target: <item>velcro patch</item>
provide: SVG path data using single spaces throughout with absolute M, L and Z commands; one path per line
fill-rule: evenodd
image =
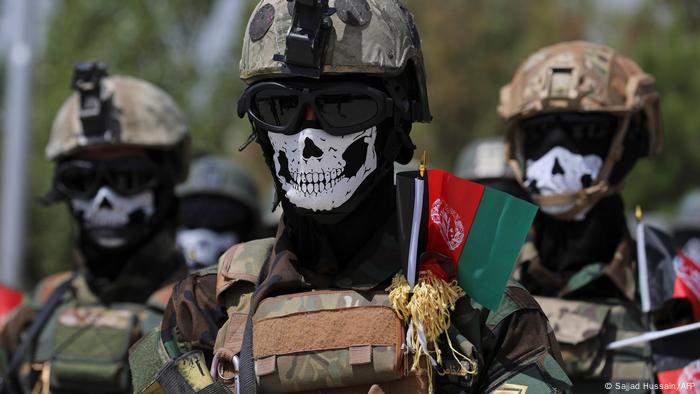
M 279 355 L 335 349 L 342 349 L 360 345 L 393 346 L 399 349 L 403 340 L 403 333 L 402 324 L 395 313 L 391 308 L 379 307 L 361 307 L 337 310 L 325 310 L 309 313 L 300 313 L 262 320 L 255 321 L 253 328 L 253 349 L 254 357 L 258 359 L 273 355 Z
M 133 312 L 126 310 L 121 310 L 107 309 L 103 307 L 71 307 L 64 310 L 59 317 L 58 323 L 65 327 L 85 327 L 89 326 L 98 327 L 106 327 L 118 329 L 126 329 L 130 326 L 134 315 Z

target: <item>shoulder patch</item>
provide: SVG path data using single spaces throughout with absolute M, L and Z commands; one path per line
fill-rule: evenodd
M 256 284 L 262 266 L 270 255 L 275 241 L 274 238 L 265 238 L 235 245 L 227 250 L 219 259 L 217 279 L 216 287 L 217 297 L 237 281 L 244 281 Z
M 258 41 L 263 38 L 273 23 L 275 15 L 275 10 L 273 5 L 268 3 L 259 9 L 254 15 L 249 27 L 249 36 L 253 42 Z

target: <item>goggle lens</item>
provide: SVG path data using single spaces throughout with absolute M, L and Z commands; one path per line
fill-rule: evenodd
M 377 102 L 367 95 L 346 93 L 346 94 L 335 93 L 337 94 L 327 94 L 317 97 L 315 101 L 318 113 L 330 126 L 339 128 L 350 127 L 359 123 L 363 123 L 368 121 L 377 115 L 379 111 L 379 107 Z
M 281 89 L 271 89 L 266 91 L 262 91 L 256 94 L 253 99 L 251 109 L 260 120 L 268 124 L 276 126 L 282 126 L 291 123 L 298 113 L 300 105 L 298 95 L 289 92 Z
M 239 103 L 239 115 L 247 111 L 252 121 L 265 131 L 277 133 L 294 134 L 299 132 L 299 125 L 305 118 L 306 107 L 311 107 L 317 116 L 317 121 L 326 132 L 333 135 L 344 135 L 360 131 L 375 125 L 392 115 L 394 110 L 392 101 L 386 93 L 367 85 L 347 83 L 322 85 L 316 89 L 301 88 L 276 82 L 263 82 L 249 87 Z
M 109 186 L 116 192 L 125 196 L 134 195 L 154 187 L 158 182 L 158 174 L 156 166 L 149 161 L 141 159 L 130 160 L 125 158 L 118 161 L 86 161 L 72 160 L 60 164 L 56 171 L 55 180 L 55 187 L 62 193 L 68 197 L 79 198 L 86 198 L 94 195 L 101 186 Z
M 57 186 L 62 192 L 66 192 L 66 194 L 79 195 L 84 195 L 90 193 L 91 190 L 94 190 L 99 182 L 99 177 L 97 173 L 90 168 L 78 166 L 64 168 L 58 171 L 56 178 Z

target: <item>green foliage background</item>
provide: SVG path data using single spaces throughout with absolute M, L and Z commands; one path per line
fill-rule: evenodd
M 700 123 L 700 74 L 695 70 L 700 62 L 700 39 L 697 1 L 641 1 L 642 7 L 610 10 L 599 6 L 600 1 L 450 0 L 442 1 L 406 0 L 415 15 L 423 39 L 432 112 L 436 120 L 430 125 L 417 125 L 412 135 L 419 148 L 428 150 L 432 165 L 450 168 L 461 148 L 475 137 L 501 134 L 504 126 L 495 111 L 499 88 L 509 80 L 516 67 L 527 55 L 540 47 L 564 40 L 585 39 L 606 43 L 635 58 L 646 71 L 656 76 L 662 94 L 663 115 L 666 128 L 666 153 L 660 158 L 639 164 L 627 181 L 625 195 L 628 205 L 641 204 L 648 209 L 672 211 L 682 193 L 698 185 L 700 175 L 700 139 L 696 130 Z M 38 56 L 35 72 L 31 170 L 31 196 L 40 196 L 49 189 L 53 166 L 44 159 L 43 149 L 48 139 L 52 119 L 64 99 L 70 94 L 69 82 L 74 62 L 87 59 L 98 59 L 108 63 L 113 74 L 128 74 L 154 82 L 169 92 L 187 113 L 196 149 L 217 152 L 234 158 L 254 173 L 263 189 L 269 187 L 269 178 L 256 145 L 239 154 L 236 148 L 248 136 L 248 124 L 235 117 L 235 104 L 242 87 L 237 75 L 238 43 L 224 63 L 215 70 L 215 82 L 204 98 L 193 99 L 192 90 L 200 78 L 193 49 L 198 32 L 212 10 L 214 0 L 116 1 L 71 0 L 58 2 L 51 18 L 45 47 Z M 26 247 L 27 285 L 34 283 L 40 276 L 71 267 L 71 226 L 65 205 L 43 207 L 31 203 Z M 234 41 L 240 41 L 241 23 Z M 248 13 L 254 5 L 251 0 L 246 8 Z

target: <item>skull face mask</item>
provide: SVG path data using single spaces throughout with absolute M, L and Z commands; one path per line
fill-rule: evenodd
M 144 224 L 154 215 L 154 190 L 149 190 L 127 197 L 120 195 L 108 186 L 102 186 L 92 198 L 71 198 L 70 202 L 73 215 L 82 226 L 83 230 L 92 241 L 104 248 L 118 248 L 124 246 L 133 238 L 138 238 L 140 233 L 146 231 Z
M 341 206 L 351 198 L 363 182 L 369 176 L 377 169 L 377 155 L 376 150 L 377 126 L 359 132 L 340 136 L 333 136 L 320 129 L 306 128 L 294 135 L 267 132 L 272 148 L 272 160 L 274 164 L 274 173 L 288 201 L 297 207 L 311 210 L 315 212 L 330 211 Z
M 568 220 L 583 220 L 597 200 L 584 200 L 597 185 L 610 150 L 613 138 L 619 128 L 617 119 L 614 115 L 603 114 L 555 113 L 542 115 L 522 121 L 519 126 L 522 138 L 523 174 L 523 185 L 534 198 L 541 198 L 538 202 L 543 212 L 556 217 L 564 217 Z
M 541 157 L 535 160 L 527 160 L 524 184 L 531 192 L 545 196 L 557 195 L 579 191 L 592 185 L 593 181 L 597 178 L 603 162 L 602 158 L 594 154 L 582 155 L 574 153 L 563 147 L 558 146 L 553 148 Z M 556 214 L 567 211 L 573 207 L 573 203 L 567 204 L 545 205 L 540 208 L 545 212 L 551 214 Z M 576 216 L 576 220 L 583 220 L 588 209 Z
M 230 247 L 240 241 L 240 236 L 233 231 L 226 231 L 220 232 L 204 228 L 186 228 L 182 227 L 177 230 L 176 239 L 177 244 L 186 260 L 186 264 L 190 270 L 194 270 L 217 263 L 218 257 L 222 254 Z

